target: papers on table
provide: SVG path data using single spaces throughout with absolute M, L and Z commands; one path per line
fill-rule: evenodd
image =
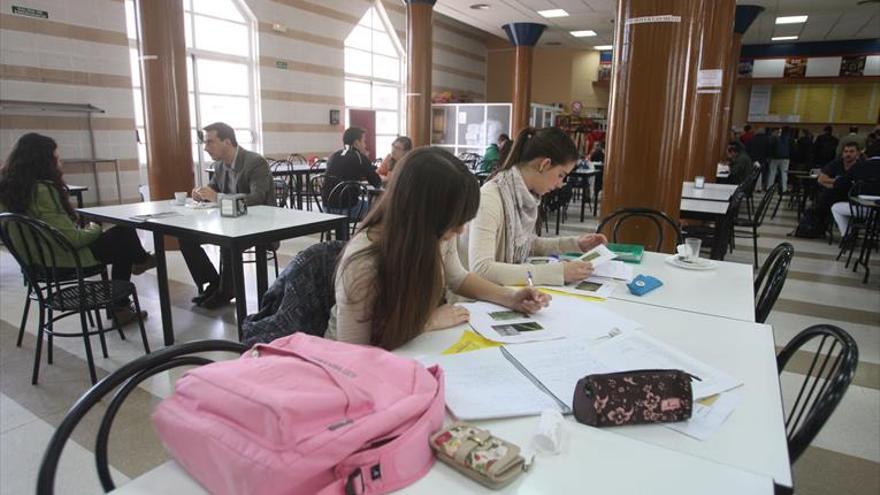
M 590 262 L 594 268 L 599 266 L 607 261 L 614 259 L 617 255 L 605 246 L 601 244 L 577 258 L 577 261 Z
M 621 261 L 609 261 L 600 265 L 594 269 L 593 276 L 621 280 L 628 282 L 632 280 L 634 276 L 633 266 Z
M 497 342 L 494 342 L 470 330 L 466 330 L 462 334 L 458 341 L 443 351 L 442 354 L 444 355 L 464 353 L 491 347 L 498 347 L 503 345 Z
M 628 282 L 633 279 L 633 270 L 631 266 L 619 261 L 611 261 L 604 262 L 595 268 L 593 276 L 585 280 L 571 284 L 560 286 L 542 286 L 546 288 L 567 293 L 592 297 L 607 298 L 621 285 L 617 280 Z
M 692 381 L 693 397 L 696 400 L 723 392 L 739 386 L 742 382 L 723 371 L 708 365 L 646 334 L 634 333 L 624 333 L 617 337 L 609 339 L 592 350 L 597 359 L 609 368 L 610 372 L 644 369 L 677 369 L 685 371 L 701 379 Z
M 149 214 L 135 215 L 131 217 L 133 220 L 144 221 L 155 219 L 170 217 L 179 216 L 180 213 L 173 211 L 167 211 L 163 212 L 153 213 Z
M 666 427 L 702 441 L 707 439 L 719 430 L 728 417 L 741 403 L 743 392 L 741 388 L 736 388 L 720 395 L 708 404 L 703 401 L 694 401 L 692 416 L 688 421 L 666 424 Z
M 511 344 L 558 339 L 568 337 L 590 337 L 594 338 L 606 336 L 615 328 L 618 332 L 634 330 L 641 327 L 639 323 L 621 316 L 596 304 L 586 304 L 577 298 L 569 297 L 557 297 L 552 300 L 549 306 L 532 315 L 524 315 L 494 304 L 485 302 L 465 303 L 460 305 L 470 310 L 470 325 L 482 336 L 493 341 Z

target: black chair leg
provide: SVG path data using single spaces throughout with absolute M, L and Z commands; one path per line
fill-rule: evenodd
M 273 258 L 275 275 L 276 279 L 279 275 L 278 258 L 277 251 L 273 249 Z
M 145 330 L 143 319 L 141 316 L 141 312 L 139 303 L 139 299 L 136 292 L 136 289 L 133 288 L 133 292 L 132 297 L 134 304 L 136 313 L 138 318 L 139 330 L 141 335 L 144 348 L 146 354 L 150 354 L 150 349 Z
M 16 343 L 16 347 L 21 347 L 24 333 L 25 331 L 31 300 L 30 295 L 32 291 L 32 287 L 28 284 L 28 291 L 26 295 L 25 302 L 25 306 L 23 312 L 19 331 Z
M 108 359 L 109 355 L 107 349 L 106 343 L 105 332 L 103 325 L 99 318 L 97 325 L 98 325 L 98 333 L 103 357 Z M 115 313 L 111 309 L 111 314 L 112 320 L 114 324 L 117 328 L 121 328 L 116 317 Z M 88 343 L 88 334 L 86 334 L 87 341 Z
M 50 330 L 46 332 L 47 340 L 47 361 L 49 365 L 53 364 L 53 349 L 54 345 L 53 338 L 53 319 L 54 315 L 52 310 L 48 308 L 47 313 L 47 324 Z
M 783 198 L 783 193 L 780 193 L 780 194 L 775 207 L 771 216 L 771 219 L 775 219 L 776 216 L 781 203 Z
M 32 376 L 32 385 L 37 385 L 39 372 L 41 354 L 42 350 L 42 343 L 44 331 L 45 319 L 45 313 L 41 308 L 39 320 L 39 323 L 36 340 L 34 364 Z
M 757 227 L 755 226 L 752 227 L 753 231 L 753 235 L 754 257 L 754 265 L 757 269 L 758 265 L 758 253 L 757 238 L 758 240 Z
M 88 365 L 91 383 L 96 384 L 97 380 L 94 361 L 90 342 L 90 338 L 87 325 L 86 324 L 86 319 L 85 312 L 80 312 L 80 316 L 82 331 L 86 354 L 87 364 Z M 99 321 L 99 327 L 100 325 L 100 318 Z

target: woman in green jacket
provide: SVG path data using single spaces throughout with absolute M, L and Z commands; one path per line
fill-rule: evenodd
M 117 226 L 103 232 L 100 226 L 92 224 L 84 228 L 77 224 L 78 217 L 70 204 L 66 187 L 62 179 L 61 162 L 55 141 L 51 138 L 35 133 L 27 133 L 19 139 L 8 158 L 0 174 L 0 210 L 26 215 L 44 222 L 61 232 L 76 250 L 83 268 L 104 264 L 112 266 L 111 277 L 115 280 L 129 281 L 132 274 L 140 274 L 156 265 L 155 257 L 144 250 L 133 228 Z M 125 324 L 135 320 L 137 315 L 128 301 L 121 301 L 114 312 L 119 324 Z M 76 265 L 72 254 L 63 251 L 60 246 L 54 245 L 53 249 L 58 267 L 74 269 Z M 142 317 L 146 317 L 146 312 L 142 312 Z

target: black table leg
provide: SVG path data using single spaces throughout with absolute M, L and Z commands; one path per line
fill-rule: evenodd
M 303 183 L 303 179 L 302 174 L 295 174 L 296 178 L 296 199 L 297 209 L 302 210 L 302 201 Z
M 243 340 L 242 325 L 243 321 L 247 314 L 246 293 L 244 278 L 242 255 L 243 247 L 233 244 L 230 248 L 232 259 L 233 278 L 236 303 L 236 319 L 239 341 Z M 263 266 L 265 270 L 265 251 L 263 254 L 264 261 Z
M 267 255 L 265 246 L 255 246 L 256 266 L 257 289 L 258 303 L 259 308 L 262 304 L 262 299 L 264 294 L 268 288 L 268 270 Z
M 165 346 L 169 346 L 174 344 L 174 335 L 168 281 L 167 267 L 164 243 L 164 235 L 154 230 L 153 235 L 155 254 L 157 262 L 157 274 L 159 294 L 160 307 L 164 341 Z
M 82 209 L 83 207 L 83 198 L 82 191 L 77 191 L 74 193 L 76 200 L 78 209 Z
M 589 185 L 589 178 L 583 178 L 581 188 L 581 203 L 580 218 L 580 222 L 583 223 L 585 218 L 585 206 L 587 198 L 589 191 L 588 187 Z

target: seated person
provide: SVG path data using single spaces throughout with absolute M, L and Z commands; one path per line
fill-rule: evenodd
M 355 222 L 359 221 L 366 212 L 367 201 L 350 194 L 338 194 L 331 199 L 332 190 L 340 183 L 346 181 L 366 181 L 374 187 L 382 187 L 382 181 L 367 156 L 366 131 L 359 127 L 350 127 L 344 131 L 343 136 L 344 147 L 331 155 L 328 160 L 326 170 L 326 176 L 321 193 L 323 203 L 328 213 L 347 215 Z M 342 226 L 336 229 L 336 239 L 341 240 L 348 240 L 348 227 Z
M 82 229 L 77 222 L 78 218 L 70 204 L 66 186 L 62 177 L 61 161 L 56 142 L 51 138 L 35 133 L 29 133 L 22 136 L 15 145 L 0 174 L 0 212 L 9 212 L 21 214 L 43 221 L 58 230 L 77 251 L 82 268 L 112 264 L 111 276 L 113 280 L 130 281 L 132 274 L 138 275 L 156 266 L 156 258 L 144 250 L 134 229 L 117 225 L 105 231 L 94 223 Z M 57 244 L 52 247 L 58 268 L 62 268 L 63 276 L 75 277 L 76 260 Z M 120 326 L 136 320 L 138 315 L 127 300 L 121 300 L 113 310 L 113 315 Z M 142 311 L 140 316 L 146 319 L 147 313 Z
M 386 156 L 376 171 L 384 183 L 390 180 L 390 176 L 395 166 L 413 147 L 411 139 L 405 136 L 399 136 L 393 141 L 391 153 Z
M 859 194 L 872 195 L 880 195 L 880 141 L 874 141 L 864 154 L 869 158 L 865 161 L 859 160 L 834 181 L 834 188 L 837 192 L 836 198 L 845 197 L 831 206 L 832 215 L 842 235 L 847 233 L 851 214 L 850 204 L 848 198 L 850 190 L 854 184 L 860 183 Z M 843 150 L 844 157 L 847 152 L 847 145 Z
M 853 167 L 858 163 L 862 161 L 861 152 L 857 143 L 852 141 L 844 144 L 842 151 L 841 157 L 831 161 L 824 166 L 817 180 L 818 184 L 827 189 L 834 189 L 835 179 L 844 175 Z
M 604 145 L 604 141 L 598 141 L 589 156 L 589 161 L 593 162 L 604 163 L 605 159 Z
M 587 251 L 607 241 L 603 234 L 588 234 L 578 237 L 545 238 L 536 236 L 536 226 L 541 196 L 559 188 L 568 174 L 574 169 L 578 156 L 576 146 L 564 132 L 557 128 L 532 129 L 526 127 L 517 137 L 508 160 L 497 174 L 483 185 L 477 216 L 470 224 L 468 232 L 459 239 L 459 251 L 462 259 L 472 271 L 495 283 L 506 285 L 524 284 L 530 270 L 536 285 L 561 285 L 587 279 L 592 273 L 592 266 L 589 262 L 573 261 L 535 265 L 523 265 L 529 256 L 558 254 L 573 251 Z
M 486 149 L 483 155 L 481 162 L 479 163 L 477 173 L 486 174 L 492 173 L 498 166 L 504 162 L 502 155 L 506 158 L 505 148 L 509 151 L 509 147 L 511 143 L 510 137 L 507 134 L 503 133 L 498 136 L 495 143 L 491 143 Z
M 751 159 L 745 151 L 744 147 L 737 141 L 731 141 L 728 145 L 727 150 L 727 154 L 729 161 L 730 173 L 727 179 L 727 183 L 738 185 L 745 181 L 752 171 L 753 167 Z
M 266 160 L 259 154 L 246 150 L 238 145 L 234 131 L 229 125 L 219 122 L 204 127 L 204 143 L 206 151 L 214 161 L 212 165 L 214 172 L 208 186 L 193 189 L 192 194 L 193 200 L 217 202 L 218 193 L 229 194 L 239 193 L 246 195 L 245 201 L 248 206 L 261 205 L 275 206 L 274 190 L 271 173 Z M 207 289 L 191 300 L 196 304 L 209 309 L 218 308 L 229 303 L 234 296 L 233 272 L 223 268 L 231 265 L 231 253 L 226 249 L 221 249 L 221 261 L 219 274 L 203 249 L 198 242 L 180 238 L 179 243 L 181 252 L 195 283 L 200 289 L 207 283 Z
M 444 289 L 464 297 L 489 301 L 524 313 L 533 313 L 548 305 L 550 297 L 532 288 L 516 290 L 501 287 L 465 270 L 461 264 L 455 246 L 455 238 L 476 213 L 479 200 L 479 186 L 467 166 L 449 152 L 437 147 L 424 147 L 412 151 L 398 165 L 383 199 L 364 221 L 359 231 L 347 245 L 338 264 L 335 283 L 336 305 L 332 311 L 325 337 L 352 343 L 374 345 L 390 350 L 400 347 L 423 332 L 448 328 L 468 321 L 468 311 L 461 307 L 444 303 Z

